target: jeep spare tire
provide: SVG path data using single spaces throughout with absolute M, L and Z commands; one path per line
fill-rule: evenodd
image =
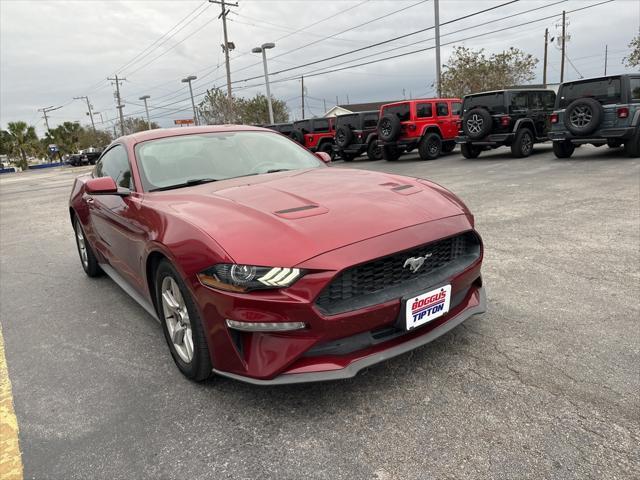
M 591 98 L 580 98 L 569 104 L 565 111 L 564 119 L 564 123 L 567 129 L 573 134 L 577 136 L 585 136 L 590 134 L 596 130 L 602 121 L 604 112 L 601 104 L 597 101 Z
M 392 114 L 387 114 L 382 117 L 379 122 L 378 127 L 378 135 L 380 139 L 386 142 L 392 141 L 397 139 L 400 134 L 401 128 L 401 124 L 400 120 L 396 115 Z
M 486 137 L 490 132 L 492 128 L 492 118 L 490 113 L 486 110 L 482 108 L 474 108 L 465 113 L 463 117 L 463 124 L 462 124 L 464 133 L 471 139 L 480 139 Z
M 295 141 L 303 145 L 304 145 L 304 134 L 299 130 L 293 130 L 290 135 L 291 138 Z
M 338 146 L 343 148 L 348 146 L 352 142 L 353 138 L 353 133 L 351 129 L 347 126 L 340 126 L 336 131 L 335 138 L 335 142 Z

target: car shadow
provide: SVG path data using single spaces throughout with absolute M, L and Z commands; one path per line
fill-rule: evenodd
M 379 397 L 395 398 L 395 394 L 414 387 L 416 382 L 433 381 L 433 372 L 442 370 L 444 365 L 451 365 L 453 357 L 464 354 L 467 346 L 474 342 L 468 329 L 458 327 L 428 344 L 415 350 L 362 370 L 353 378 L 333 381 L 272 386 L 259 386 L 218 376 L 213 377 L 201 385 L 207 389 L 223 404 L 227 402 L 236 410 L 240 404 L 270 416 L 279 411 L 286 411 L 288 415 L 307 415 L 311 412 L 339 414 L 343 411 L 353 411 L 354 404 L 363 409 L 363 400 L 374 394 Z

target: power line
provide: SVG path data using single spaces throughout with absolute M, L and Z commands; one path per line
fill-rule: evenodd
M 178 33 L 190 23 L 193 21 L 209 7 L 209 3 L 205 0 L 174 25 L 157 39 L 119 68 L 114 71 L 120 73 L 129 66 L 136 63 L 143 58 L 159 47 Z M 177 27 L 191 16 L 198 10 L 202 10 L 188 22 L 171 34 L 169 33 Z M 203 5 L 206 8 L 202 9 Z
M 327 74 L 368 65 L 430 50 L 435 47 L 428 47 L 419 49 L 374 60 L 358 64 L 332 69 L 335 65 L 331 65 L 315 71 L 304 73 L 304 75 L 310 77 Z M 451 41 L 443 44 L 444 46 L 484 36 L 493 34 L 547 20 L 552 18 L 556 18 L 559 14 L 554 14 L 518 24 L 517 24 Z M 272 73 L 272 75 L 314 64 L 333 58 L 344 56 L 344 54 L 340 54 L 320 60 Z M 572 13 L 596 7 L 605 4 L 613 2 L 615 0 L 606 0 L 601 2 L 574 9 L 566 13 Z M 475 26 L 477 27 L 483 26 L 520 15 L 527 12 L 519 12 L 496 20 L 491 20 Z M 488 10 L 492 10 L 497 7 L 492 7 L 491 9 L 487 9 L 457 18 L 440 25 L 448 24 L 477 15 Z M 280 83 L 293 80 L 297 80 L 301 77 L 297 75 L 286 78 L 272 81 L 272 83 Z M 236 88 L 239 90 L 247 89 L 263 85 L 263 83 L 259 83 Z M 163 105 L 165 107 L 186 101 L 188 99 L 183 99 Z M 235 83 L 247 81 L 262 77 L 251 77 L 246 79 L 236 81 Z M 469 29 L 461 29 L 455 32 L 450 32 L 445 35 L 458 33 Z M 386 43 L 399 38 L 396 37 L 385 42 L 379 42 L 375 45 Z M 198 97 L 206 93 L 206 90 L 194 95 Z M 412 32 L 401 37 L 409 36 L 418 32 Z M 515 2 L 512 1 L 502 5 L 507 5 Z M 421 30 L 424 31 L 432 29 L 432 27 Z M 359 51 L 364 49 L 355 49 Z

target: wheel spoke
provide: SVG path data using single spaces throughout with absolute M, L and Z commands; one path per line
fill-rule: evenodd
M 173 312 L 179 309 L 179 305 L 173 296 L 171 292 L 165 290 L 162 294 L 163 301 L 164 301 L 166 306 Z M 166 312 L 164 313 L 168 313 L 170 312 Z

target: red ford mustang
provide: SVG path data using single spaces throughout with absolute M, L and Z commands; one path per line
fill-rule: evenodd
M 103 153 L 92 173 L 75 179 L 69 209 L 83 270 L 92 277 L 105 272 L 160 322 L 176 365 L 189 379 L 202 380 L 214 373 L 257 384 L 281 384 L 353 377 L 359 370 L 428 343 L 475 314 L 484 312 L 486 303 L 481 277 L 482 244 L 471 213 L 455 195 L 430 181 L 362 170 L 329 168 L 326 154 L 315 155 L 277 132 L 254 127 L 228 126 L 153 130 L 119 138 Z

